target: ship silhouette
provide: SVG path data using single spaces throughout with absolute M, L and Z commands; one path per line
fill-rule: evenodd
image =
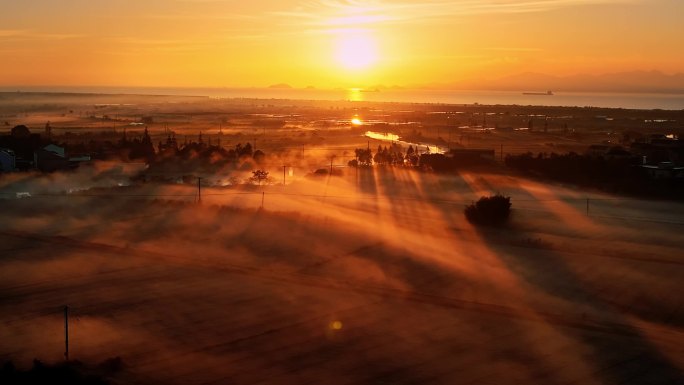
M 549 91 L 543 92 L 525 92 L 521 93 L 524 95 L 528 95 L 547 96 L 553 96 L 554 94 L 550 89 Z

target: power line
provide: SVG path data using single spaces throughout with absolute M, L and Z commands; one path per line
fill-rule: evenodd
M 383 200 L 391 204 L 398 202 L 421 202 L 435 204 L 464 206 L 473 203 L 474 199 L 466 199 L 460 200 L 414 196 L 395 196 L 368 194 L 342 195 L 312 194 L 305 194 L 273 191 L 268 194 L 276 196 L 310 198 L 319 199 L 344 199 L 360 201 L 365 200 Z M 197 194 L 164 194 L 150 193 L 146 194 L 106 193 L 75 193 L 71 194 L 61 193 L 41 193 L 31 194 L 29 198 L 119 198 L 123 199 L 130 198 L 134 199 L 165 198 L 171 199 L 188 198 L 193 198 L 200 202 L 202 198 L 201 187 L 201 178 L 198 178 Z M 630 198 L 552 198 L 548 199 L 520 198 L 512 197 L 514 203 L 533 203 L 560 202 L 577 206 L 579 211 L 589 200 L 596 203 L 605 202 L 630 202 L 651 204 L 658 201 Z M 595 218 L 618 219 L 684 225 L 684 222 L 673 221 L 662 218 L 636 216 L 622 216 L 602 215 L 600 207 L 590 216 Z M 204 197 L 241 196 L 251 195 L 255 197 L 261 194 L 262 208 L 265 197 L 265 191 L 231 191 L 225 192 L 204 193 Z M 516 207 L 515 210 L 551 212 L 551 210 L 540 210 L 528 207 Z M 5 192 L 0 192 L 0 196 L 12 196 L 17 193 Z M 589 216 L 588 206 L 586 215 Z
M 308 197 L 358 199 L 373 199 L 384 198 L 395 201 L 420 201 L 444 203 L 471 203 L 473 200 L 458 200 L 413 196 L 396 197 L 388 195 L 356 194 L 358 195 L 331 195 L 309 194 L 278 192 L 269 192 L 270 195 L 295 196 Z M 62 197 L 66 198 L 87 197 L 140 197 L 144 198 L 165 197 L 193 197 L 197 198 L 201 188 L 198 185 L 198 193 L 192 194 L 157 194 L 153 193 L 147 194 L 104 193 L 31 193 L 30 197 L 24 198 L 25 199 L 36 197 Z M 564 202 L 568 203 L 575 202 L 582 203 L 586 202 L 587 198 L 565 198 L 543 199 L 521 199 L 513 197 L 511 199 L 515 202 Z M 593 202 L 633 202 L 656 203 L 660 201 L 631 198 L 589 198 Z M 262 193 L 257 191 L 234 191 L 232 192 L 210 193 L 205 192 L 202 196 L 258 195 Z M 5 195 L 14 196 L 16 192 L 0 192 L 0 195 Z
M 69 308 L 68 306 L 64 306 L 64 321 L 65 343 L 65 351 L 64 355 L 66 361 L 69 361 L 69 333 L 68 312 Z

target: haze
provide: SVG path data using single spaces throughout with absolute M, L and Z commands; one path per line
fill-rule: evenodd
M 684 384 L 684 147 L 684 0 L 0 0 L 0 384 L 143 385 L 462 385 L 665 385 Z
M 684 380 L 683 239 L 684 149 L 682 143 L 684 111 L 493 105 L 460 105 L 237 99 L 198 97 L 0 92 L 0 148 L 0 183 L 0 365 L 9 360 L 20 370 L 29 370 L 33 359 L 98 375 L 113 384 L 484 384 L 680 384 Z M 487 226 L 469 221 L 463 208 L 482 197 L 498 193 L 509 196 L 513 205 L 506 225 Z M 63 312 L 69 305 L 69 335 L 66 339 Z M 0 383 L 13 374 L 1 365 Z
M 532 72 L 558 76 L 656 70 L 670 75 L 682 70 L 684 61 L 682 18 L 684 3 L 678 0 L 550 0 L 538 1 L 484 0 L 462 1 L 301 1 L 289 0 L 246 2 L 228 0 L 64 1 L 2 1 L 0 17 L 0 86 L 44 85 L 258 87 L 285 82 L 295 87 L 340 87 L 384 85 L 408 86 L 463 83 L 476 88 L 479 80 L 492 82 L 510 75 Z

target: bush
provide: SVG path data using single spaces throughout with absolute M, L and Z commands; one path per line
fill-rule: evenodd
M 487 197 L 481 197 L 477 202 L 470 205 L 465 208 L 464 213 L 468 221 L 474 224 L 489 225 L 497 225 L 505 223 L 509 219 L 511 206 L 510 197 L 505 197 L 500 194 Z
M 110 383 L 102 377 L 100 372 L 106 371 L 109 376 L 120 370 L 122 366 L 121 360 L 117 357 L 109 360 L 102 364 L 105 368 L 98 370 L 90 367 L 78 361 L 72 361 L 60 363 L 53 365 L 45 364 L 37 359 L 33 361 L 33 366 L 30 370 L 24 371 L 16 369 L 12 362 L 6 362 L 0 370 L 0 383 L 10 385 L 23 385 L 27 384 L 46 385 L 107 385 Z

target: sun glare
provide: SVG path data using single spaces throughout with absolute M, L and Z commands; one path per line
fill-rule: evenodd
M 378 59 L 376 42 L 372 36 L 367 32 L 353 31 L 344 31 L 337 40 L 336 51 L 336 59 L 344 68 L 352 70 L 360 70 L 365 69 L 373 65 Z
M 351 119 L 351 121 L 352 125 L 357 126 L 359 126 L 363 124 L 363 122 L 357 117 L 355 117 Z

